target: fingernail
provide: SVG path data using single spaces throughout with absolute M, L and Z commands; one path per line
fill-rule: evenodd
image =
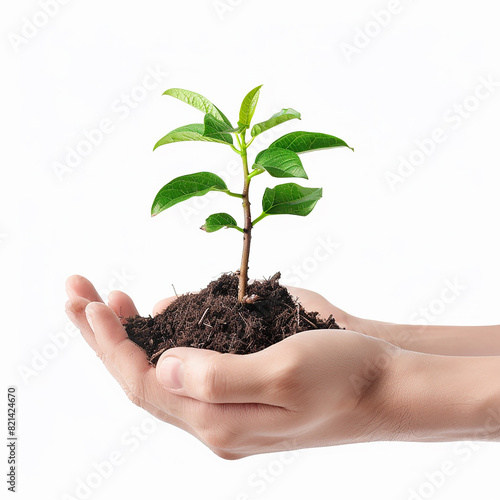
M 94 307 L 93 306 L 91 302 L 90 305 L 89 303 L 85 309 L 85 312 L 87 320 L 92 330 L 94 330 L 94 328 L 92 322 L 92 316 Z
M 182 361 L 178 358 L 171 356 L 167 356 L 161 363 L 159 370 L 158 375 L 160 382 L 165 388 L 170 389 L 181 389 L 183 386 L 183 366 Z

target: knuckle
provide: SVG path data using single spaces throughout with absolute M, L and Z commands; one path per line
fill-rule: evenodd
M 139 397 L 132 391 L 128 388 L 125 388 L 124 390 L 129 400 L 135 405 L 141 408 L 143 408 L 143 400 Z
M 114 365 L 115 359 L 115 353 L 114 351 L 112 352 L 98 352 L 97 355 L 104 365 L 108 371 L 112 372 L 112 366 Z
M 300 386 L 303 379 L 304 371 L 303 369 L 305 361 L 300 352 L 294 352 L 289 353 L 276 369 L 270 385 L 271 392 L 282 398 L 286 399 L 290 396 L 293 396 Z
M 107 366 L 108 358 L 108 356 L 103 352 L 97 352 L 96 354 L 98 357 L 102 362 L 105 366 Z
M 224 354 L 222 354 L 211 360 L 207 365 L 203 373 L 201 383 L 199 388 L 201 397 L 206 401 L 211 402 L 216 402 L 221 400 L 224 396 L 227 386 L 227 380 L 221 366 L 220 358 L 224 356 Z
M 129 383 L 129 389 L 130 393 L 134 394 L 135 396 L 141 400 L 145 400 L 145 393 L 143 381 L 139 379 Z

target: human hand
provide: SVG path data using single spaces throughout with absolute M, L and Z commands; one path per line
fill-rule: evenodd
M 190 348 L 174 348 L 164 352 L 155 368 L 149 364 L 144 351 L 128 338 L 119 318 L 138 314 L 132 300 L 123 292 L 111 292 L 108 306 L 104 304 L 90 282 L 78 275 L 67 280 L 69 300 L 66 307 L 70 318 L 132 401 L 158 418 L 190 432 L 222 458 L 234 459 L 260 453 L 390 438 L 390 411 L 386 405 L 391 391 L 392 360 L 398 357 L 399 349 L 383 341 L 348 330 L 317 330 L 298 333 L 264 350 L 248 355 L 223 354 L 212 351 Z M 165 308 L 170 298 L 155 305 L 156 314 Z M 305 300 L 320 300 L 309 294 Z
M 351 315 L 335 306 L 319 294 L 302 288 L 287 287 L 290 293 L 297 298 L 307 311 L 318 311 L 322 317 L 327 318 L 331 313 L 341 327 L 380 339 L 406 350 L 430 354 L 458 356 L 500 356 L 500 325 L 478 326 L 453 326 L 420 324 L 401 324 L 365 319 Z
M 289 286 L 284 285 L 288 290 L 292 296 L 297 298 L 298 302 L 308 311 L 317 311 L 321 317 L 328 318 L 330 314 L 335 318 L 336 322 L 343 328 L 365 334 L 392 343 L 393 337 L 390 332 L 390 327 L 394 324 L 366 319 L 354 316 L 339 308 L 330 302 L 324 297 L 318 293 L 307 289 Z

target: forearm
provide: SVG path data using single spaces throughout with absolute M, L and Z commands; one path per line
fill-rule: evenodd
M 387 341 L 404 349 L 424 353 L 454 356 L 500 356 L 500 325 L 484 326 L 448 326 L 426 325 L 403 325 L 353 318 L 351 328 Z
M 401 350 L 401 354 L 394 359 L 380 388 L 385 413 L 384 417 L 390 428 L 389 439 L 404 441 L 438 441 L 479 440 L 500 441 L 500 357 L 466 357 L 431 355 Z M 387 427 L 382 434 L 387 436 Z

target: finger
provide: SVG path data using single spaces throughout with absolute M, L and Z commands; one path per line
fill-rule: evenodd
M 91 302 L 104 302 L 91 282 L 82 276 L 78 275 L 74 275 L 69 277 L 66 281 L 66 290 L 69 297 L 71 299 L 78 297 L 82 297 L 86 299 Z
M 68 315 L 70 318 L 80 330 L 85 339 L 94 349 L 99 355 L 99 348 L 93 332 L 88 323 L 85 312 L 85 307 L 90 303 L 85 299 L 79 298 L 68 304 Z M 199 437 L 192 427 L 185 422 L 171 415 L 149 402 L 135 397 L 133 394 L 129 396 L 136 405 L 147 411 L 158 419 L 182 429 L 190 433 L 196 437 Z M 115 374 L 111 372 L 114 377 L 119 383 L 126 394 L 130 390 L 120 375 L 115 370 Z
M 94 332 L 88 322 L 85 311 L 86 307 L 90 302 L 82 297 L 78 297 L 78 298 L 71 300 L 66 303 L 66 311 L 70 319 L 80 331 L 85 340 L 98 356 L 102 359 L 102 351 L 95 338 Z M 108 369 L 112 375 L 126 392 L 128 388 L 120 374 L 112 367 L 108 367 Z
M 82 335 L 89 345 L 93 348 L 97 355 L 102 356 L 100 348 L 96 341 L 94 333 L 87 320 L 85 309 L 90 302 L 87 300 L 80 297 L 66 302 L 66 310 L 68 315 L 71 320 L 80 330 Z M 129 393 L 130 390 L 121 375 L 111 366 L 110 372 L 137 406 L 139 406 L 163 421 L 176 426 L 190 433 L 196 437 L 198 437 L 195 431 L 185 422 L 171 415 L 149 402 L 139 398 L 134 395 Z
M 348 325 L 348 318 L 349 316 L 346 312 L 332 304 L 320 294 L 301 288 L 286 286 L 287 289 L 292 296 L 296 298 L 303 307 L 308 311 L 317 311 L 322 318 L 325 319 L 332 315 L 333 315 L 336 321 L 340 326 L 347 327 Z
M 247 355 L 223 354 L 214 351 L 184 347 L 168 349 L 160 358 L 156 368 L 156 376 L 161 385 L 175 393 L 190 397 L 207 403 L 253 403 L 276 404 L 275 383 L 279 378 L 278 357 L 269 356 L 274 353 L 268 349 Z
M 120 319 L 124 323 L 126 318 L 135 316 L 139 314 L 137 309 L 134 303 L 130 297 L 126 293 L 119 291 L 112 291 L 108 297 L 108 305 L 115 313 Z
M 168 413 L 184 420 L 185 408 L 190 400 L 170 393 L 163 388 L 156 378 L 155 369 L 148 361 L 145 351 L 129 339 L 123 326 L 114 312 L 104 304 L 97 302 L 87 304 L 86 311 L 87 318 L 91 326 L 101 353 L 101 358 L 105 365 L 116 379 L 115 373 L 123 381 L 122 386 L 131 400 L 135 403 L 139 400 L 147 401 L 157 407 L 163 409 Z
M 163 410 L 165 420 L 190 432 L 216 452 L 227 458 L 235 458 L 246 455 L 245 451 L 252 448 L 252 436 L 260 436 L 265 443 L 268 439 L 269 429 L 278 422 L 286 427 L 290 416 L 289 410 L 277 406 L 253 404 L 212 404 L 166 390 L 161 385 L 156 378 L 156 370 L 148 363 L 144 351 L 128 339 L 125 331 L 118 318 L 110 308 L 100 303 L 90 303 L 86 309 L 98 343 L 103 353 L 102 358 L 108 368 L 115 369 L 122 377 L 127 387 L 126 392 L 133 402 L 153 412 L 155 407 Z M 258 368 L 255 364 L 248 367 L 249 372 L 244 375 L 246 379 L 259 379 Z M 262 386 L 255 392 L 262 395 Z M 235 388 L 237 392 L 241 390 L 242 384 Z M 187 349 L 201 353 L 199 349 Z M 204 351 L 208 353 L 217 354 L 212 351 Z M 266 360 L 266 366 L 271 366 Z
M 87 299 L 81 297 L 77 297 L 67 301 L 65 305 L 66 314 L 73 323 L 80 331 L 84 339 L 94 351 L 98 354 L 99 348 L 93 332 L 88 323 L 85 313 L 86 306 L 90 303 Z
M 102 354 L 102 357 L 106 364 L 110 363 L 116 366 L 118 370 L 124 374 L 124 378 L 128 385 L 132 386 L 149 371 L 153 369 L 148 362 L 144 350 L 130 340 L 120 321 L 114 312 L 104 304 L 97 302 L 93 302 L 88 304 L 85 310 L 87 319 L 95 335 L 96 340 Z
M 154 306 L 153 311 L 153 316 L 155 316 L 163 312 L 177 297 L 169 297 L 171 298 L 167 298 L 160 301 Z

